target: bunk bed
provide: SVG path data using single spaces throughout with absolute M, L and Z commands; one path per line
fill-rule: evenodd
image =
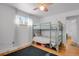
M 59 46 L 62 41 L 63 37 L 63 25 L 60 21 L 56 24 L 52 24 L 51 22 L 38 24 L 37 25 L 33 25 L 33 41 L 38 42 L 44 44 L 49 44 L 50 48 L 55 47 L 57 51 L 59 50 Z

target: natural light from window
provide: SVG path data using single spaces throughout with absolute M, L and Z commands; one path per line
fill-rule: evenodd
M 25 25 L 32 26 L 33 23 L 31 18 L 24 16 L 22 16 L 16 15 L 15 24 L 18 25 Z

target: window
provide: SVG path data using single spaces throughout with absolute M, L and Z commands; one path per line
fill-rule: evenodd
M 32 19 L 28 17 L 24 16 L 21 16 L 17 15 L 15 20 L 15 24 L 20 25 L 32 25 Z
M 15 23 L 18 25 L 27 25 L 28 24 L 28 20 L 29 18 L 30 17 L 22 16 L 17 15 L 16 18 Z

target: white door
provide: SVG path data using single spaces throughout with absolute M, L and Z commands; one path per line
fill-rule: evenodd
M 71 36 L 73 41 L 76 42 L 77 38 L 77 23 L 76 19 L 72 19 L 74 20 L 67 20 L 66 23 L 66 33 L 70 36 Z

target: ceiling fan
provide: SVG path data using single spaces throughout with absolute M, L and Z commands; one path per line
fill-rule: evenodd
M 39 8 L 39 10 L 47 12 L 48 10 L 48 6 L 52 4 L 53 3 L 39 3 L 37 7 L 32 10 L 38 10 Z

